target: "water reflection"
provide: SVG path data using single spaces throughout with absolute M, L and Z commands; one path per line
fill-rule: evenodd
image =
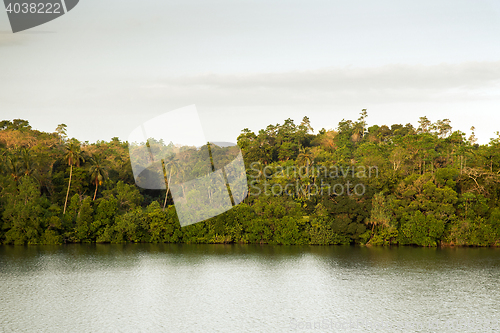
M 300 323 L 331 321 L 337 322 L 362 320 L 383 321 L 392 325 L 404 321 L 435 321 L 439 323 L 466 318 L 485 320 L 499 320 L 500 297 L 500 249 L 456 248 L 435 249 L 403 247 L 386 248 L 342 246 L 289 246 L 152 244 L 130 244 L 118 245 L 86 244 L 61 246 L 0 247 L 0 327 L 8 331 L 103 331 L 290 331 Z M 342 331 L 388 331 L 365 326 L 351 327 Z M 430 331 L 425 329 L 408 329 L 404 331 Z M 482 326 L 479 331 L 496 331 Z M 440 331 L 454 331 L 441 327 Z M 393 326 L 389 331 L 399 331 Z

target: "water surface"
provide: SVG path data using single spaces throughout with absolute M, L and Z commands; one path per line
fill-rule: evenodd
M 388 248 L 340 246 L 289 246 L 150 244 L 98 245 L 37 246 L 0 246 L 0 331 L 55 332 L 177 332 L 210 331 L 226 332 L 243 331 L 268 332 L 307 331 L 352 332 L 457 332 L 494 332 L 500 330 L 500 249 L 486 248 L 450 248 L 438 249 L 403 247 Z

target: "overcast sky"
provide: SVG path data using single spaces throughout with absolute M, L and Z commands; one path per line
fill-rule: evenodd
M 68 125 L 68 134 L 84 141 L 108 140 L 115 135 L 125 141 L 133 129 L 150 118 L 195 103 L 205 127 L 205 134 L 213 141 L 235 141 L 242 128 L 247 127 L 255 131 L 290 117 L 299 123 L 303 116 L 309 116 L 315 129 L 335 128 L 341 119 L 357 119 L 361 109 L 368 109 L 368 124 L 418 123 L 419 117 L 426 116 L 432 121 L 449 118 L 454 128 L 470 134 L 470 127 L 474 126 L 481 143 L 487 143 L 500 126 L 500 0 L 340 1 L 247 1 L 241 0 L 195 1 L 189 0 L 177 1 L 82 0 L 72 11 L 56 20 L 24 32 L 12 34 L 6 12 L 0 10 L 0 119 L 22 118 L 29 120 L 33 128 L 52 132 L 60 122 Z

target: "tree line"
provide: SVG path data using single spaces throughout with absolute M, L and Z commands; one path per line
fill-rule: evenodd
M 479 145 L 472 127 L 472 136 L 453 129 L 448 119 L 433 122 L 422 116 L 416 128 L 411 124 L 375 125 L 367 127 L 367 111 L 363 109 L 357 120 L 342 120 L 335 129 L 321 129 L 315 134 L 307 116 L 297 125 L 291 118 L 256 132 L 244 128 L 237 140 L 245 161 L 249 192 L 243 202 L 222 214 L 202 222 L 180 228 L 168 184 L 165 190 L 148 190 L 137 187 L 132 172 L 128 143 L 113 137 L 110 141 L 81 142 L 66 135 L 66 125 L 61 124 L 51 133 L 33 130 L 26 119 L 4 120 L 0 124 L 0 242 L 4 244 L 54 244 L 88 242 L 111 243 L 134 242 L 300 244 L 322 245 L 343 244 L 441 246 L 446 245 L 477 246 L 495 246 L 500 244 L 500 133 L 486 145 Z M 186 177 L 181 158 L 162 161 L 163 176 L 167 179 Z M 150 140 L 160 148 L 163 144 Z

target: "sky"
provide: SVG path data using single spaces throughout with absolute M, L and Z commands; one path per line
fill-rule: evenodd
M 418 124 L 419 117 L 426 116 L 432 121 L 449 118 L 453 128 L 470 134 L 473 125 L 480 143 L 488 143 L 500 129 L 500 0 L 460 0 L 306 1 L 248 0 L 180 1 L 81 0 L 74 9 L 60 18 L 29 30 L 12 34 L 5 10 L 0 9 L 0 119 L 27 119 L 34 129 L 53 132 L 60 123 L 67 123 L 69 136 L 85 141 L 110 140 L 113 136 L 125 140 L 137 126 L 167 112 L 194 104 L 198 110 L 206 137 L 213 141 L 235 142 L 243 127 L 255 131 L 291 118 L 298 123 L 308 115 L 314 129 L 335 129 L 342 119 L 357 119 L 362 108 L 368 110 L 368 124 Z

